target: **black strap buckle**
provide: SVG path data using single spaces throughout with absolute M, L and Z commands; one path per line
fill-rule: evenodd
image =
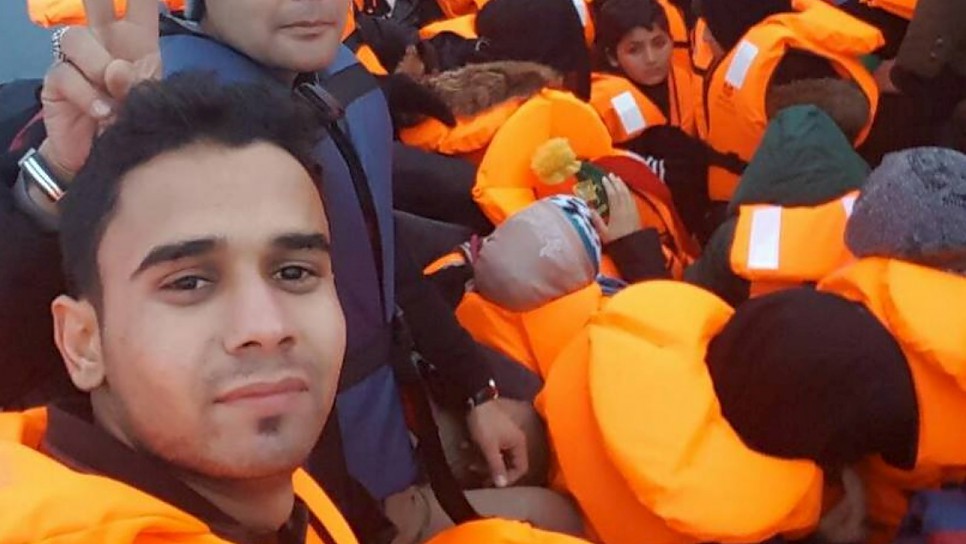
M 335 122 L 343 118 L 345 114 L 345 108 L 337 98 L 319 84 L 306 82 L 298 85 L 295 90 L 295 94 L 307 102 L 315 109 L 322 114 L 326 122 Z

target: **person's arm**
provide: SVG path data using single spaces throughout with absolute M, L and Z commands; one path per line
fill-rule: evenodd
M 457 321 L 452 309 L 434 286 L 423 274 L 406 244 L 405 237 L 397 236 L 395 253 L 397 302 L 402 310 L 418 350 L 425 359 L 436 367 L 444 378 L 456 388 L 460 397 L 466 399 L 483 389 L 492 378 L 488 368 L 471 336 Z
M 622 279 L 628 282 L 633 282 L 670 277 L 666 258 L 663 252 L 658 232 L 652 228 L 643 228 L 635 199 L 627 185 L 617 176 L 612 175 L 604 178 L 603 182 L 608 200 L 610 215 L 606 221 L 595 213 L 591 218 L 603 244 L 603 253 L 612 258 Z
M 750 292 L 750 282 L 736 275 L 731 268 L 730 261 L 730 254 L 737 221 L 733 218 L 720 226 L 712 236 L 699 259 L 685 269 L 684 276 L 685 281 L 711 291 L 731 305 L 736 306 L 747 300 Z
M 662 247 L 658 232 L 652 228 L 638 230 L 604 245 L 604 253 L 612 259 L 618 270 L 622 279 L 630 283 L 656 279 L 670 279 L 671 276 Z
M 417 349 L 458 392 L 459 397 L 465 399 L 468 407 L 467 423 L 471 434 L 487 461 L 493 481 L 499 488 L 513 483 L 528 472 L 527 437 L 497 403 L 490 401 L 496 398 L 498 388 L 481 350 L 456 319 L 454 313 L 431 283 L 425 277 L 405 244 L 405 239 L 397 237 L 395 248 L 397 301 L 407 321 Z

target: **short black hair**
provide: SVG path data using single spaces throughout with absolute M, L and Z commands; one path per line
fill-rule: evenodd
M 648 30 L 660 29 L 670 33 L 668 18 L 662 6 L 654 0 L 605 0 L 597 9 L 596 15 L 595 58 L 596 69 L 601 70 L 611 71 L 608 56 L 616 56 L 616 49 L 618 44 L 628 33 L 636 28 L 644 28 Z
M 60 224 L 60 245 L 68 291 L 72 296 L 90 298 L 100 304 L 101 287 L 96 255 L 102 238 L 115 213 L 123 179 L 130 171 L 162 154 L 204 142 L 235 149 L 257 142 L 271 143 L 285 150 L 301 163 L 317 182 L 320 178 L 319 166 L 313 157 L 313 150 L 320 138 L 320 120 L 309 106 L 299 102 L 286 90 L 266 83 L 222 84 L 212 73 L 186 72 L 161 81 L 144 82 L 133 88 L 120 107 L 116 120 L 96 139 L 86 162 L 69 188 L 62 202 Z

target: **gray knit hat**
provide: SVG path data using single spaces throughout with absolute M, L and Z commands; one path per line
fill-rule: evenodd
M 846 230 L 846 243 L 856 256 L 882 256 L 920 263 L 938 268 L 966 273 L 966 155 L 950 149 L 929 147 L 906 150 L 887 155 L 880 166 L 873 171 L 856 202 Z

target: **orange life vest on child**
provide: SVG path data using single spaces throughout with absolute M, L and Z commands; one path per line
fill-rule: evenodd
M 846 223 L 859 192 L 851 192 L 845 196 L 814 207 L 785 207 L 764 204 L 740 205 L 735 234 L 730 253 L 731 268 L 735 274 L 751 282 L 751 297 L 811 282 L 818 282 L 854 258 L 845 245 L 844 235 Z
M 917 490 L 937 487 L 947 481 L 963 482 L 966 471 L 966 311 L 966 277 L 902 261 L 882 258 L 865 258 L 823 280 L 817 288 L 861 304 L 867 308 L 895 338 L 907 360 L 915 387 L 919 410 L 919 436 L 916 467 L 911 471 L 900 471 L 877 459 L 869 463 L 863 472 L 868 490 L 868 511 L 878 542 L 889 542 L 906 511 L 908 496 Z
M 714 151 L 731 163 L 730 168 L 742 170 L 758 147 L 768 122 L 765 106 L 766 95 L 773 73 L 789 49 L 798 49 L 828 59 L 841 75 L 857 83 L 869 101 L 871 114 L 856 144 L 862 143 L 871 127 L 878 101 L 879 92 L 873 77 L 860 62 L 859 57 L 872 52 L 883 44 L 883 37 L 878 29 L 818 0 L 795 0 L 794 7 L 800 11 L 770 16 L 750 29 L 736 46 L 707 74 L 702 96 L 702 118 L 697 119 L 698 133 Z M 713 162 L 709 169 L 709 194 L 714 201 L 729 201 L 741 174 L 724 167 L 720 159 L 718 165 Z
M 722 415 L 704 359 L 708 343 L 724 326 L 734 311 L 724 302 L 705 290 L 680 282 L 652 281 L 632 285 L 613 297 L 571 341 L 554 363 L 536 404 L 546 421 L 559 467 L 559 483 L 576 498 L 596 536 L 606 544 L 679 544 L 703 542 L 739 543 L 764 541 L 773 535 L 810 529 L 817 523 L 821 506 L 822 472 L 811 462 L 771 458 L 747 448 Z
M 46 28 L 63 25 L 82 25 L 86 23 L 86 18 L 83 4 L 83 0 L 28 0 L 27 5 L 29 17 L 36 24 Z M 159 0 L 173 11 L 179 11 L 184 9 L 186 0 Z M 114 0 L 115 11 L 118 18 L 126 12 L 127 0 Z
M 170 542 L 208 544 L 229 544 L 214 535 L 202 521 L 175 507 L 122 482 L 105 477 L 78 471 L 61 463 L 38 450 L 47 426 L 47 409 L 39 408 L 20 413 L 0 413 L 0 505 L 0 542 L 38 542 L 59 541 L 77 543 L 117 544 Z M 295 491 L 330 534 L 336 544 L 355 544 L 357 540 L 341 514 L 319 486 L 300 468 L 292 475 Z M 323 537 L 310 528 L 305 541 L 311 544 L 323 544 Z

